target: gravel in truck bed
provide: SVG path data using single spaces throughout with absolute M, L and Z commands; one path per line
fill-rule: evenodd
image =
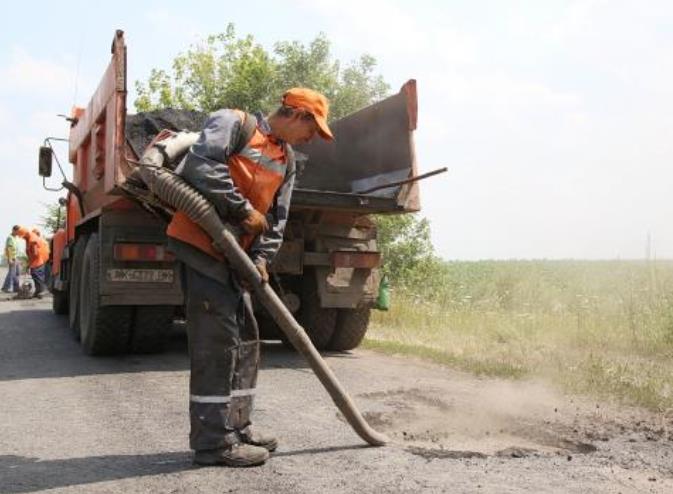
M 143 112 L 127 116 L 125 128 L 126 137 L 137 156 L 141 156 L 145 149 L 156 135 L 163 129 L 167 129 L 177 131 L 185 130 L 194 131 L 200 131 L 208 117 L 208 113 L 189 110 L 167 109 L 148 112 Z

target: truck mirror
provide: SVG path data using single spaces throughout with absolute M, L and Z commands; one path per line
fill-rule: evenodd
M 43 177 L 50 177 L 52 173 L 52 155 L 53 153 L 51 148 L 47 146 L 41 146 L 39 150 L 39 175 Z

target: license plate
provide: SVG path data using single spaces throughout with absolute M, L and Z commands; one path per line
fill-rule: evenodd
M 174 271 L 171 269 L 107 269 L 107 277 L 108 281 L 117 282 L 132 282 L 155 283 L 173 283 L 174 277 Z

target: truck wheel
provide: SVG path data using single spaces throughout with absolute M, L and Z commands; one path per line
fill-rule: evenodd
M 70 270 L 68 300 L 69 298 L 69 326 L 76 340 L 80 340 L 79 313 L 79 287 L 81 282 L 82 262 L 88 239 L 88 235 L 82 235 L 76 242 L 73 249 L 73 255 Z
M 85 352 L 90 355 L 107 355 L 123 353 L 127 351 L 131 328 L 132 318 L 132 307 L 126 306 L 100 306 L 100 275 L 101 267 L 98 234 L 92 234 L 88 240 L 82 261 L 81 281 L 79 303 L 79 321 L 81 342 Z
M 323 350 L 327 348 L 336 327 L 337 313 L 337 309 L 333 308 L 321 308 L 316 278 L 313 271 L 307 270 L 304 274 L 302 286 L 301 306 L 298 316 L 298 321 L 303 326 L 317 350 Z
M 339 309 L 337 319 L 336 329 L 332 339 L 328 347 L 330 350 L 341 351 L 351 350 L 357 347 L 361 342 L 367 330 L 370 318 L 371 308 L 367 308 L 351 309 Z
M 52 293 L 52 309 L 55 314 L 59 315 L 63 315 L 68 314 L 69 307 L 68 300 L 68 293 L 64 291 L 57 290 L 53 289 L 51 293 Z
M 163 351 L 171 331 L 174 317 L 175 309 L 173 306 L 139 306 L 135 308 L 132 334 L 130 342 L 130 351 L 136 353 L 158 353 Z

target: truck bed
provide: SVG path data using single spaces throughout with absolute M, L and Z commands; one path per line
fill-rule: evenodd
M 314 208 L 369 213 L 404 213 L 420 209 L 417 183 L 380 189 L 372 193 L 364 194 L 357 192 L 416 176 L 416 168 L 413 141 L 413 131 L 416 125 L 416 94 L 414 81 L 409 81 L 399 93 L 330 124 L 336 139 L 332 142 L 316 139 L 307 145 L 298 147 L 297 151 L 308 158 L 298 164 L 298 172 L 291 206 L 296 209 L 309 209 Z M 164 109 L 156 111 L 126 116 L 125 130 L 127 143 L 137 156 L 141 156 L 145 148 L 162 129 L 200 131 L 207 118 L 207 113 L 187 110 Z
M 299 187 L 294 189 L 291 204 L 292 209 L 325 209 L 360 212 L 364 214 L 403 212 L 402 207 L 397 204 L 394 198 L 378 197 L 373 194 L 368 195 L 330 191 L 306 189 Z

